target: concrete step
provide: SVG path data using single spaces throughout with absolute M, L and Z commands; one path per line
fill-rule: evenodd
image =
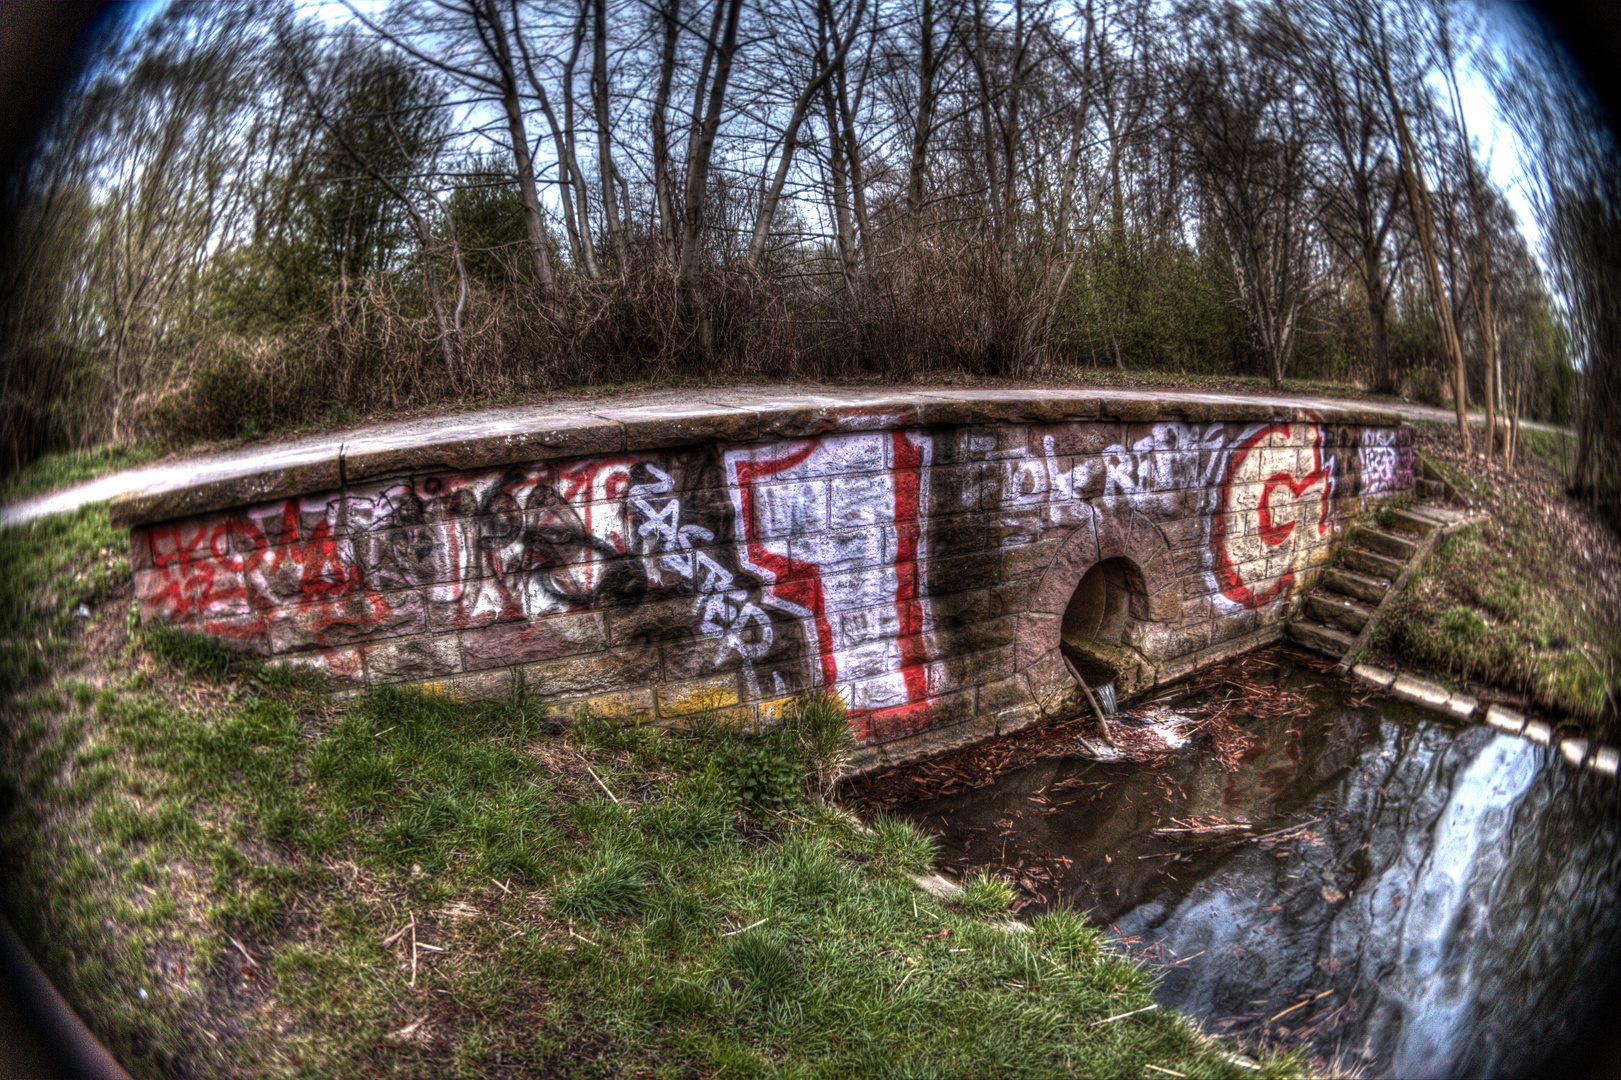
M 1423 478 L 1415 478 L 1415 488 L 1418 494 L 1424 498 L 1443 499 L 1446 494 L 1445 486 L 1442 481 Z
M 1424 536 L 1450 523 L 1441 516 L 1430 511 L 1427 507 L 1422 505 L 1414 507 L 1392 511 L 1388 518 L 1391 528 L 1407 533 Z
M 1306 647 L 1336 658 L 1342 658 L 1354 642 L 1353 636 L 1340 629 L 1304 618 L 1297 618 L 1288 626 L 1288 635 L 1294 641 Z
M 1397 559 L 1404 563 L 1416 552 L 1418 544 L 1416 540 L 1400 533 L 1373 528 L 1364 528 L 1355 535 L 1358 545 L 1377 553 Z
M 1383 577 L 1372 577 L 1342 568 L 1331 568 L 1324 575 L 1322 589 L 1342 594 L 1371 605 L 1376 605 L 1383 600 L 1391 585 L 1391 581 Z
M 1318 621 L 1345 630 L 1352 634 L 1359 633 L 1373 615 L 1374 607 L 1339 594 L 1327 592 L 1320 589 L 1308 595 L 1305 606 L 1306 615 Z
M 1345 547 L 1342 552 L 1344 565 L 1359 573 L 1393 580 L 1400 575 L 1405 567 L 1405 560 L 1393 558 L 1357 547 Z

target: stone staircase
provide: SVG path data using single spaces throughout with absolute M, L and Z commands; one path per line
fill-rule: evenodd
M 1424 503 L 1385 514 L 1383 526 L 1358 528 L 1340 550 L 1339 565 L 1327 570 L 1288 627 L 1290 640 L 1340 660 L 1341 666 L 1367 643 L 1381 615 L 1441 537 L 1478 519 L 1466 512 L 1437 503 Z

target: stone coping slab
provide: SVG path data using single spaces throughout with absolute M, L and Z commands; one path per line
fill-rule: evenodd
M 1479 710 L 1479 701 L 1472 696 L 1449 691 L 1438 685 L 1407 674 L 1397 674 L 1369 664 L 1357 664 L 1351 671 L 1357 678 L 1389 692 L 1399 699 L 1450 715 L 1457 720 L 1470 720 Z M 1621 749 L 1612 746 L 1596 745 L 1581 736 L 1557 740 L 1557 752 L 1572 766 L 1583 767 L 1614 778 L 1621 769 Z M 1542 746 L 1555 745 L 1553 728 L 1546 722 L 1528 719 L 1523 713 L 1492 702 L 1484 709 L 1484 724 L 1504 734 L 1520 737 Z
M 142 488 L 114 498 L 110 508 L 114 526 L 129 527 L 230 509 L 302 494 L 340 490 L 365 479 L 435 470 L 463 470 L 568 457 L 634 452 L 717 441 L 736 443 L 759 439 L 800 438 L 836 432 L 953 425 L 1081 421 L 1300 422 L 1397 427 L 1405 422 L 1398 412 L 1352 403 L 1197 393 L 1155 394 L 1124 390 L 978 389 L 837 391 L 823 387 L 778 385 L 703 391 L 665 391 L 484 410 L 383 424 L 198 459 L 193 467 L 167 468 Z

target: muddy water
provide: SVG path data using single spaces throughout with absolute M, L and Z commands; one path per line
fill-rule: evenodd
M 1283 666 L 1276 677 L 1309 696 L 1310 711 L 1245 724 L 1255 745 L 1231 771 L 1198 743 L 1157 767 L 1056 757 L 1006 775 L 993 786 L 899 810 L 940 833 L 947 865 L 1005 867 L 1039 898 L 1020 910 L 1025 918 L 1056 902 L 1089 911 L 1130 949 L 1161 969 L 1160 999 L 1223 1033 L 1308 1046 L 1322 1058 L 1373 1076 L 1519 1076 L 1585 1065 L 1617 1044 L 1621 929 L 1621 787 L 1559 765 L 1540 747 L 1478 727 L 1458 727 L 1390 701 L 1365 701 L 1331 676 Z M 1209 829 L 1225 820 L 1248 828 Z

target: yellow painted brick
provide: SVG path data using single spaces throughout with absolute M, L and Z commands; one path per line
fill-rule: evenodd
M 725 675 L 662 686 L 658 688 L 658 711 L 661 716 L 669 717 L 739 705 L 739 699 L 735 676 Z
M 751 732 L 756 730 L 759 722 L 755 707 L 751 705 L 741 705 L 716 709 L 703 716 L 703 720 L 741 728 Z M 660 722 L 660 726 L 667 729 L 684 729 L 700 717 L 700 712 L 693 712 L 666 718 Z
M 597 717 L 633 723 L 651 719 L 655 711 L 652 690 L 642 690 L 617 693 L 610 693 L 577 700 L 570 705 L 575 708 L 584 707 Z
M 758 713 L 761 723 L 768 725 L 777 723 L 783 720 L 787 709 L 796 700 L 796 696 L 787 696 L 758 702 Z
M 445 681 L 427 681 L 415 684 L 424 694 L 452 702 L 457 702 L 463 699 L 456 685 Z

